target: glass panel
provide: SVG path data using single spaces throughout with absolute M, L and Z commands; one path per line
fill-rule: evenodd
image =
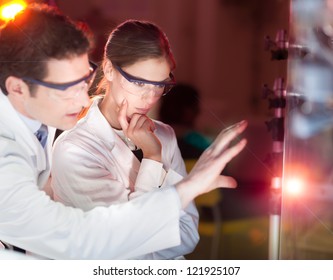
M 285 130 L 283 167 L 282 207 L 280 235 L 280 259 L 333 259 L 333 128 L 333 21 L 332 0 L 292 0 L 291 5 L 288 74 L 288 86 L 286 95 Z

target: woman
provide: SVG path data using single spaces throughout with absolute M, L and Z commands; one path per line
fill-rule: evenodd
M 104 77 L 98 90 L 104 93 L 95 98 L 86 116 L 81 119 L 75 128 L 60 135 L 56 142 L 53 155 L 52 184 L 55 199 L 65 204 L 81 208 L 86 211 L 97 206 L 106 206 L 131 200 L 152 190 L 177 183 L 186 175 L 185 167 L 180 153 L 175 135 L 171 127 L 158 121 L 152 120 L 146 115 L 158 100 L 169 91 L 175 83 L 172 72 L 176 65 L 166 35 L 155 25 L 149 22 L 133 20 L 128 20 L 115 28 L 111 34 L 105 47 L 103 66 Z M 183 212 L 179 222 L 181 241 L 181 245 L 143 256 L 138 256 L 139 259 L 168 259 L 179 258 L 193 251 L 199 239 L 197 228 L 198 224 L 198 211 L 192 202 Z M 148 213 L 142 220 L 142 225 L 145 226 L 145 220 L 150 218 Z M 132 223 L 130 217 L 123 223 Z M 127 240 L 123 240 L 125 246 Z

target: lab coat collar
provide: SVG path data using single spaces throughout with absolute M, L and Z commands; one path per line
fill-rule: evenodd
M 87 114 L 83 119 L 82 121 L 86 122 L 88 127 L 90 131 L 93 131 L 95 135 L 99 140 L 103 142 L 105 146 L 109 149 L 113 149 L 116 135 L 115 133 L 106 119 L 99 109 L 99 105 L 103 98 L 102 96 L 98 96 L 93 98 L 92 103 L 89 109 Z

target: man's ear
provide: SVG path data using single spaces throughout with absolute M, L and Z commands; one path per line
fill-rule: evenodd
M 8 93 L 8 96 L 11 96 L 17 98 L 24 98 L 27 94 L 30 95 L 30 91 L 28 86 L 23 80 L 13 76 L 9 76 L 6 80 L 5 83 L 6 89 Z
M 110 60 L 108 60 L 104 63 L 103 68 L 103 70 L 105 78 L 109 81 L 112 81 L 113 79 L 113 75 L 114 71 L 112 63 Z

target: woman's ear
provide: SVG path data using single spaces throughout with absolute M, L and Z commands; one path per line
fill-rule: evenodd
M 112 81 L 113 79 L 113 72 L 114 74 L 112 62 L 109 60 L 108 60 L 104 63 L 103 68 L 103 70 L 105 78 L 109 81 Z

